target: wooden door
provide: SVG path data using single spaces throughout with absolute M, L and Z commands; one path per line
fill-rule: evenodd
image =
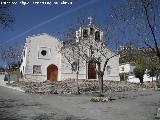
M 49 65 L 47 69 L 47 80 L 57 80 L 58 78 L 58 70 L 57 66 L 52 64 L 53 65 Z
M 96 69 L 96 64 L 93 62 L 89 62 L 88 67 L 88 79 L 96 79 L 97 78 Z

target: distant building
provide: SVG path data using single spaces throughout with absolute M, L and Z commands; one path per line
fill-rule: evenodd
M 127 46 L 123 47 L 121 45 L 121 50 L 128 50 L 128 52 L 123 52 L 126 54 L 122 54 L 121 53 L 120 58 L 119 62 L 120 60 L 119 69 L 120 77 L 122 81 L 126 81 L 130 82 L 139 83 L 140 81 L 139 79 L 135 77 L 133 71 L 135 67 L 136 57 L 136 51 L 133 51 L 135 50 L 131 48 L 133 47 L 125 47 Z M 152 77 L 150 77 L 147 73 L 147 68 L 143 77 L 143 81 L 145 82 L 150 81 L 152 81 Z M 139 51 L 146 50 L 148 49 L 139 49 Z M 153 77 L 154 82 L 156 79 L 156 77 Z
M 62 80 L 69 79 L 69 78 L 74 79 L 76 78 L 76 74 L 68 64 L 66 59 L 59 51 L 59 49 L 63 46 L 63 42 L 50 35 L 44 33 L 44 34 L 37 35 L 26 38 L 26 41 L 22 55 L 22 63 L 20 67 L 20 71 L 23 78 L 30 80 L 41 80 L 39 81 L 48 80 L 58 80 L 58 81 Z M 93 24 L 90 21 L 89 25 L 82 27 L 75 33 L 76 37 L 75 42 L 79 42 L 79 38 L 86 39 L 90 36 L 90 40 L 94 42 L 94 41 L 99 40 L 97 41 L 102 42 L 103 38 L 103 31 L 98 28 Z M 119 56 L 114 56 L 116 57 L 111 58 L 108 63 L 106 69 L 104 77 L 104 80 L 115 80 L 119 81 Z M 84 61 L 80 61 L 79 78 L 80 79 L 98 79 L 96 69 L 94 69 L 98 66 L 88 63 Z M 108 51 L 108 56 L 110 56 L 114 54 L 114 52 L 113 52 L 107 48 L 106 48 L 109 52 Z M 103 62 L 105 59 L 104 57 Z
M 5 70 L 4 68 L 0 68 L 0 74 L 4 74 Z

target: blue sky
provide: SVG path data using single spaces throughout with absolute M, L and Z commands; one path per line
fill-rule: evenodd
M 15 21 L 10 30 L 0 30 L 0 46 L 23 46 L 26 37 L 29 36 L 44 33 L 48 33 L 56 37 L 58 37 L 58 32 L 62 32 L 66 30 L 67 30 L 68 26 L 77 24 L 77 19 L 80 15 L 81 16 L 85 17 L 87 22 L 88 15 L 89 16 L 94 16 L 97 25 L 101 26 L 105 26 L 106 23 L 107 25 L 107 15 L 109 12 L 111 5 L 115 4 L 119 4 L 122 0 L 113 0 L 115 1 L 109 0 L 51 0 L 52 3 L 58 1 L 59 3 L 63 1 L 72 2 L 72 4 L 64 5 L 59 4 L 57 5 L 54 4 L 50 5 L 37 5 L 33 4 L 30 2 L 32 4 L 24 5 L 20 4 L 12 5 L 11 11 L 15 18 Z M 50 0 L 43 0 L 48 2 Z M 39 1 L 41 0 L 37 0 L 35 1 Z M 31 1 L 34 2 L 34 0 Z
M 13 45 L 14 43 L 23 44 L 26 37 L 30 35 L 38 34 L 43 33 L 48 33 L 54 35 L 56 35 L 58 31 L 59 32 L 66 30 L 69 25 L 73 25 L 77 23 L 77 17 L 79 16 L 83 16 L 87 19 L 88 16 L 94 16 L 97 24 L 101 25 L 105 24 L 106 19 L 105 19 L 107 12 L 108 5 L 111 1 L 103 0 L 88 0 L 86 3 L 86 0 L 66 0 L 67 2 L 72 1 L 72 4 L 68 5 L 59 5 L 61 4 L 55 5 L 56 4 L 50 5 L 36 5 L 30 4 L 23 6 L 25 5 L 17 4 L 12 6 L 12 14 L 13 14 L 15 18 L 15 22 L 14 23 L 11 27 L 12 30 L 1 30 L 0 33 L 1 38 L 0 39 L 1 43 L 0 44 L 7 45 L 5 44 L 10 45 L 9 44 Z M 49 22 L 45 23 L 47 21 L 51 19 L 54 19 Z M 57 0 L 57 1 L 63 1 L 61 0 Z M 37 25 L 41 25 L 39 26 L 37 28 Z M 55 1 L 55 0 L 52 0 L 52 2 Z M 32 27 L 36 27 L 35 29 Z

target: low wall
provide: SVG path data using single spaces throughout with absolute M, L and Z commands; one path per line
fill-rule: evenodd
M 4 74 L 0 74 L 0 80 L 4 80 L 5 75 Z
M 139 83 L 141 81 L 133 75 L 129 75 L 131 76 L 128 76 L 128 82 Z M 152 77 L 150 77 L 145 74 L 143 78 L 143 81 L 146 82 L 152 81 Z M 156 81 L 156 79 L 157 78 L 153 77 L 153 81 Z

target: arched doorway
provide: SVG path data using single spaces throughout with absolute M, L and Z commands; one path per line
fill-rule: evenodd
M 88 79 L 96 79 L 97 78 L 96 69 L 96 63 L 91 61 L 88 63 Z
M 55 65 L 52 64 L 48 66 L 47 69 L 47 80 L 55 80 L 55 82 L 58 78 L 58 67 Z

